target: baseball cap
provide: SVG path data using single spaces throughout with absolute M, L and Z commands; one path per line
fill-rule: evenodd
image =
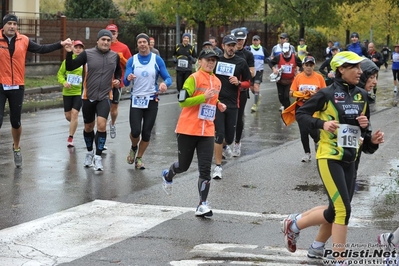
M 289 51 L 290 51 L 290 43 L 284 43 L 282 49 L 283 53 L 285 53 Z
M 205 58 L 215 57 L 217 59 L 219 58 L 218 54 L 212 49 L 203 49 L 199 54 L 198 58 L 200 59 Z
M 361 57 L 355 53 L 353 52 L 348 51 L 344 51 L 336 54 L 333 58 L 330 63 L 330 65 L 333 71 L 336 71 L 337 68 L 341 66 L 345 63 L 354 64 L 360 63 L 362 60 L 366 59 L 365 57 Z
M 305 64 L 309 62 L 314 63 L 312 64 L 316 64 L 315 59 L 313 56 L 307 56 L 303 59 L 302 63 Z
M 212 45 L 212 43 L 208 41 L 204 41 L 206 42 L 203 42 L 202 47 L 206 46 L 207 45 L 213 46 Z
M 106 28 L 106 30 L 113 31 L 118 31 L 118 27 L 114 24 L 109 24 Z
M 332 46 L 330 50 L 332 51 L 339 50 L 339 48 L 335 46 Z
M 247 38 L 247 34 L 242 30 L 237 30 L 239 31 L 234 32 L 234 37 L 235 35 L 236 39 L 245 39 Z
M 82 41 L 78 40 L 76 40 L 73 42 L 73 46 L 80 45 L 84 48 L 85 47 Z
M 394 47 L 399 47 L 399 44 L 395 44 Z
M 305 41 L 305 39 L 304 38 L 300 38 L 299 41 Z
M 359 38 L 359 34 L 357 32 L 353 32 L 351 35 L 351 39 L 352 38 L 354 37 Z
M 231 35 L 226 35 L 223 39 L 222 43 L 225 44 L 233 44 L 231 43 L 237 44 L 237 40 L 235 36 Z
M 255 34 L 252 38 L 252 40 L 260 40 L 260 36 L 256 35 Z
M 289 38 L 288 34 L 286 33 L 281 33 L 280 36 L 280 38 Z

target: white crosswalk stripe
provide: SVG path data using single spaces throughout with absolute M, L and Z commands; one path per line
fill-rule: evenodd
M 72 261 L 142 233 L 162 223 L 185 213 L 192 212 L 194 216 L 194 208 L 132 204 L 101 200 L 91 202 L 35 220 L 5 229 L 0 231 L 0 256 L 1 266 L 27 265 L 55 265 Z M 242 248 L 247 251 L 253 249 L 260 250 L 258 246 L 229 244 L 203 244 L 193 248 L 192 253 L 199 257 L 210 258 L 216 257 L 226 262 L 227 257 L 247 257 L 259 262 L 266 260 L 275 263 L 270 265 L 299 265 L 307 262 L 306 251 L 297 250 L 294 254 L 290 253 L 284 248 L 275 248 L 265 247 L 260 254 L 242 252 Z M 287 216 L 282 214 L 267 214 L 251 212 L 245 212 L 213 209 L 214 214 L 253 217 L 257 217 L 267 220 L 278 221 Z M 367 220 L 353 218 L 351 227 L 362 227 L 368 224 Z M 171 265 L 198 265 L 195 259 L 187 261 L 174 261 Z M 212 263 L 207 259 L 207 264 L 220 264 L 219 259 Z M 240 264 L 249 262 L 241 260 Z

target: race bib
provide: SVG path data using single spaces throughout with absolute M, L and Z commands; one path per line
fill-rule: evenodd
M 184 68 L 188 68 L 188 64 L 189 66 L 188 60 L 184 59 L 178 59 L 178 62 L 177 63 L 178 67 Z
M 4 90 L 14 90 L 19 89 L 19 85 L 6 85 L 4 84 L 2 85 Z
M 290 65 L 283 65 L 282 68 L 283 68 L 283 72 L 281 73 L 286 73 L 287 74 L 292 73 L 292 66 Z
M 132 101 L 132 107 L 135 108 L 141 108 L 143 109 L 148 108 L 149 103 L 150 99 L 148 96 L 133 96 Z
M 223 62 L 218 62 L 217 64 L 215 73 L 221 75 L 229 76 L 233 76 L 234 74 L 235 69 L 236 65 L 234 64 Z
M 72 74 L 68 74 L 67 77 L 67 82 L 72 85 L 80 85 L 82 81 L 82 77 L 80 75 Z
M 208 120 L 213 121 L 215 117 L 216 111 L 216 106 L 214 105 L 203 103 L 201 104 L 200 105 L 198 116 L 198 118 L 204 120 Z
M 340 127 L 336 130 L 338 130 L 338 146 L 345 148 L 358 148 L 361 135 L 361 132 L 360 127 L 346 124 L 340 124 Z

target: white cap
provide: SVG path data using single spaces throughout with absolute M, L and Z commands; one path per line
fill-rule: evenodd
M 290 43 L 284 43 L 283 46 L 282 50 L 284 54 L 285 53 L 287 52 L 290 51 Z

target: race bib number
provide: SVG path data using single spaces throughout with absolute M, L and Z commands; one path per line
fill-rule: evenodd
M 4 84 L 2 85 L 4 90 L 14 90 L 19 89 L 19 85 L 6 85 Z
M 203 103 L 200 105 L 199 111 L 198 118 L 204 120 L 208 120 L 213 121 L 215 117 L 216 111 L 216 106 L 214 105 Z
M 150 99 L 148 96 L 133 96 L 132 103 L 132 107 L 135 108 L 141 108 L 143 109 L 148 108 L 149 103 Z
M 236 65 L 234 64 L 223 62 L 218 62 L 217 64 L 215 73 L 221 75 L 229 76 L 233 76 L 234 74 L 235 69 Z
M 281 72 L 287 74 L 292 73 L 292 66 L 290 65 L 283 65 L 282 68 L 283 68 L 283 72 Z
M 68 74 L 67 77 L 67 82 L 72 85 L 80 85 L 82 81 L 82 77 L 80 75 L 72 74 Z
M 340 124 L 340 127 L 336 130 L 338 130 L 338 146 L 346 148 L 358 148 L 361 135 L 361 132 L 360 127 L 346 124 Z
M 188 60 L 184 59 L 178 59 L 178 64 L 177 62 L 178 67 L 184 68 L 188 68 Z

